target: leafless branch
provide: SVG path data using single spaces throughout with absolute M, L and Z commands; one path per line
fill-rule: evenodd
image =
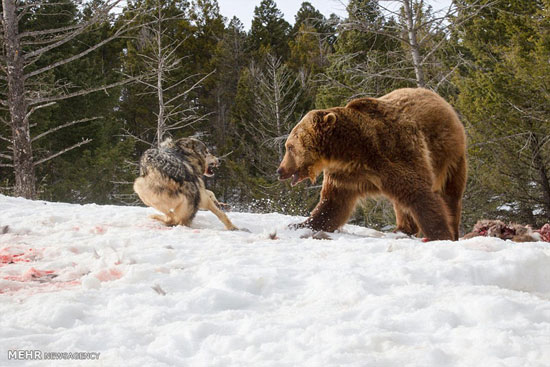
M 26 60 L 45 53 L 64 44 L 68 42 L 87 31 L 90 27 L 94 25 L 101 19 L 107 17 L 110 11 L 123 0 L 115 0 L 113 1 L 108 1 L 96 9 L 95 14 L 91 18 L 76 29 L 71 33 L 62 39 L 54 43 L 49 45 L 27 53 L 23 56 Z
M 38 31 L 29 31 L 20 33 L 18 37 L 21 39 L 28 37 L 33 37 L 42 36 L 60 33 L 69 31 L 82 27 L 82 25 L 78 24 L 76 25 L 72 25 L 64 27 L 49 29 Z
M 125 137 L 129 137 L 135 140 L 145 144 L 148 146 L 153 146 L 153 144 L 152 143 L 141 138 L 131 132 L 127 129 L 123 129 L 124 134 L 120 135 L 121 136 Z
M 98 116 L 99 117 L 86 118 L 78 120 L 75 120 L 53 128 L 48 130 L 47 131 L 40 134 L 31 139 L 32 143 L 33 142 L 41 138 L 61 129 L 81 123 L 82 123 L 95 120 L 102 118 Z
M 132 77 L 127 79 L 114 83 L 94 88 L 87 89 L 61 95 L 54 96 L 34 99 L 29 102 L 29 105 L 32 105 L 44 103 L 48 103 L 54 101 L 58 101 L 75 97 L 85 95 L 96 92 L 113 88 L 124 85 L 139 79 L 141 77 Z
M 131 27 L 127 25 L 132 23 L 127 21 L 126 26 L 121 27 L 112 35 L 97 43 L 83 51 L 79 53 L 67 58 L 48 65 L 44 67 L 31 72 L 25 75 L 26 79 L 42 73 L 53 69 L 60 66 L 81 58 L 115 39 L 119 38 L 122 34 L 142 26 L 141 24 L 137 25 Z M 135 15 L 133 21 L 139 15 Z
M 196 88 L 199 85 L 207 78 L 211 75 L 215 73 L 216 70 L 213 70 L 213 71 L 209 73 L 203 77 L 195 83 L 189 88 L 183 92 L 170 99 L 167 102 L 166 100 L 166 104 L 169 104 L 185 95 L 186 95 Z
M 41 105 L 35 106 L 32 107 L 26 115 L 25 118 L 27 121 L 33 113 L 37 110 L 43 108 L 53 105 L 57 102 L 55 102 L 52 101 Z
M 69 147 L 62 150 L 50 156 L 37 161 L 33 164 L 36 166 L 50 160 L 59 156 L 69 151 L 77 148 L 92 141 L 92 139 L 86 139 L 82 141 Z

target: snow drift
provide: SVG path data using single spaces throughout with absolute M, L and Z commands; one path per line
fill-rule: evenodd
M 456 242 L 437 241 L 428 243 L 348 225 L 330 241 L 299 238 L 308 232 L 287 230 L 287 225 L 304 219 L 276 214 L 228 213 L 233 223 L 252 232 L 228 232 L 210 212 L 199 212 L 192 227 L 167 228 L 147 218 L 154 210 L 144 208 L 53 203 L 0 196 L 0 236 L 0 365 L 46 365 L 54 362 L 8 360 L 8 350 L 39 350 L 45 352 L 100 352 L 99 361 L 55 361 L 54 365 L 153 366 L 550 366 L 550 245 L 546 243 L 517 243 L 482 237 Z M 276 240 L 269 237 L 276 230 Z

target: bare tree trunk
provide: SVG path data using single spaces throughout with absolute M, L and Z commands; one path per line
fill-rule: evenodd
M 254 111 L 257 116 L 255 121 L 248 121 L 247 128 L 252 132 L 253 138 L 261 145 L 267 144 L 273 148 L 261 156 L 265 160 L 258 166 L 254 165 L 259 171 L 265 174 L 272 174 L 284 156 L 284 142 L 291 123 L 294 123 L 294 114 L 300 93 L 296 93 L 295 85 L 300 82 L 297 76 L 289 70 L 280 58 L 267 54 L 264 60 L 262 69 L 258 69 L 251 65 L 250 70 L 252 76 L 257 85 L 253 92 L 256 94 Z
M 21 46 L 19 40 L 19 33 L 15 2 L 10 0 L 2 0 L 3 12 L 4 38 L 6 50 L 6 56 L 8 87 L 8 97 L 12 132 L 13 162 L 15 178 L 15 195 L 30 199 L 34 199 L 36 195 L 35 186 L 35 178 L 31 140 L 27 114 L 28 108 L 25 93 L 24 64 L 24 57 L 21 51 Z
M 170 132 L 183 129 L 205 118 L 205 116 L 199 116 L 196 112 L 198 108 L 192 101 L 188 100 L 188 95 L 194 90 L 208 77 L 214 73 L 214 71 L 200 78 L 199 74 L 189 75 L 175 82 L 173 80 L 173 72 L 180 68 L 182 58 L 178 57 L 177 51 L 186 39 L 170 39 L 169 30 L 164 22 L 182 20 L 185 13 L 169 16 L 163 13 L 163 2 L 158 0 L 154 8 L 150 8 L 152 20 L 142 26 L 142 30 L 139 48 L 144 48 L 144 53 L 137 54 L 141 59 L 144 68 L 151 73 L 136 81 L 145 86 L 145 94 L 154 95 L 158 103 L 158 109 L 155 113 L 157 118 L 157 128 L 155 134 L 155 138 L 144 140 L 126 129 L 128 135 L 146 144 L 153 145 L 155 140 L 158 147 Z M 195 79 L 199 79 L 190 86 L 189 85 Z
M 157 58 L 158 62 L 157 77 L 157 92 L 159 108 L 158 113 L 157 136 L 157 146 L 160 146 L 164 138 L 165 130 L 165 117 L 164 94 L 163 83 L 164 61 L 164 56 L 162 50 L 162 42 L 161 38 L 162 34 L 162 19 L 161 6 L 160 2 L 157 3 L 158 11 L 158 19 L 156 39 L 157 47 Z
M 424 72 L 422 66 L 422 59 L 420 55 L 420 50 L 417 39 L 417 30 L 415 26 L 413 10 L 411 0 L 402 0 L 404 10 L 407 23 L 407 31 L 409 40 L 409 44 L 416 76 L 417 86 L 420 87 L 425 87 L 425 81 Z
M 273 85 L 275 104 L 275 108 L 276 126 L 277 136 L 283 135 L 283 132 L 281 118 L 281 88 L 279 84 L 279 76 L 275 67 L 275 64 L 273 64 L 272 72 L 273 74 L 273 81 L 274 85 Z M 282 161 L 284 154 L 283 147 L 283 143 L 279 141 L 278 146 L 278 155 L 279 161 Z
M 94 25 L 108 20 L 109 12 L 123 0 L 106 0 L 93 7 L 94 13 L 88 20 L 70 26 L 32 31 L 20 32 L 19 25 L 23 15 L 33 7 L 58 5 L 47 1 L 27 3 L 13 0 L 2 0 L 2 19 L 4 56 L 1 69 L 7 74 L 8 90 L 8 102 L 3 104 L 9 107 L 12 137 L 11 141 L 13 153 L 12 163 L 15 177 L 15 195 L 31 199 L 36 197 L 36 179 L 34 170 L 36 166 L 91 141 L 86 139 L 47 157 L 33 159 L 32 141 L 65 127 L 72 126 L 80 122 L 89 121 L 89 119 L 81 119 L 55 127 L 31 139 L 30 117 L 36 110 L 53 105 L 58 101 L 88 94 L 122 85 L 137 79 L 131 78 L 107 85 L 74 91 L 48 84 L 44 79 L 40 79 L 39 75 L 81 58 L 129 31 L 142 25 L 131 25 L 139 13 L 123 24 L 111 35 L 79 52 L 67 57 L 54 58 L 46 65 L 31 71 L 24 69 L 28 66 L 32 65 L 43 55 L 74 40 L 79 36 L 92 29 Z M 32 92 L 34 97 L 29 98 Z
M 543 159 L 540 153 L 540 147 L 538 137 L 535 135 L 533 135 L 532 145 L 533 153 L 533 160 L 534 168 L 537 172 L 539 176 L 540 182 L 542 188 L 543 200 L 543 205 L 545 209 L 547 215 L 550 215 L 550 181 L 544 164 Z

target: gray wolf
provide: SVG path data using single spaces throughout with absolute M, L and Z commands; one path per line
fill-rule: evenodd
M 204 143 L 194 138 L 181 138 L 177 140 L 167 139 L 157 148 L 151 148 L 144 152 L 140 161 L 140 176 L 134 182 L 134 190 L 145 204 L 160 211 L 164 215 L 152 215 L 151 218 L 158 220 L 169 226 L 182 225 L 189 227 L 199 208 L 209 210 L 216 215 L 228 230 L 238 230 L 220 208 L 221 204 L 217 200 L 213 192 L 206 189 L 202 177 L 203 175 L 210 177 L 214 175 L 213 169 L 219 165 L 219 159 L 211 154 Z

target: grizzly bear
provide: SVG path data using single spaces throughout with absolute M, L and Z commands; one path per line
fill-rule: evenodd
M 458 240 L 463 194 L 467 179 L 466 140 L 464 128 L 452 106 L 434 92 L 421 88 L 406 88 L 396 90 L 379 98 L 361 98 L 353 100 L 345 106 L 311 111 L 294 127 L 287 139 L 285 155 L 277 171 L 281 181 L 292 177 L 292 187 L 306 178 L 313 182 L 320 173 L 324 173 L 320 200 L 308 219 L 296 226 L 332 232 L 345 224 L 351 215 L 358 199 L 371 195 L 383 195 L 393 203 L 397 225 L 395 229 L 411 235 L 424 235 L 430 240 Z

